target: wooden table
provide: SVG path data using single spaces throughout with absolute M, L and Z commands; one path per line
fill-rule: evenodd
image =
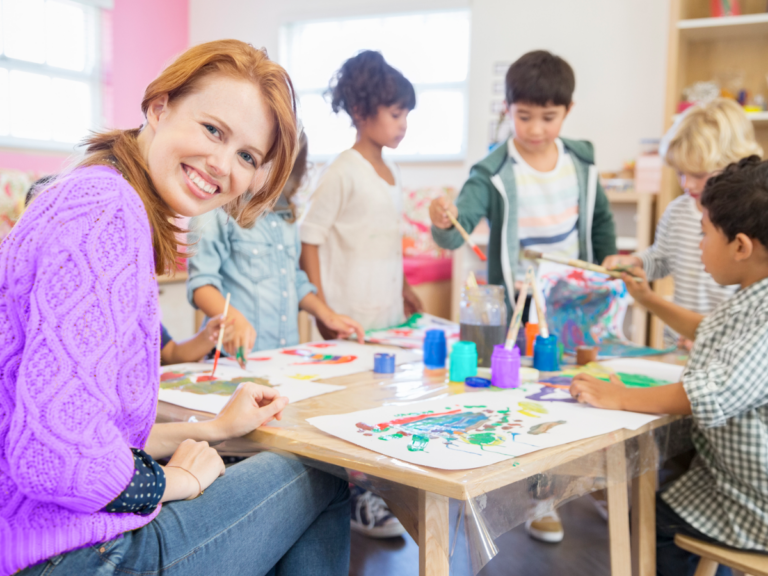
M 421 576 L 447 576 L 449 572 L 449 503 L 452 498 L 463 503 L 466 520 L 474 522 L 470 529 L 482 540 L 484 550 L 469 550 L 475 572 L 497 553 L 493 541 L 500 534 L 523 522 L 532 510 L 529 502 L 519 496 L 537 475 L 545 474 L 547 478 L 578 478 L 578 482 L 556 488 L 550 496 L 553 505 L 605 486 L 608 500 L 611 573 L 615 576 L 629 576 L 633 573 L 642 576 L 655 575 L 655 496 L 658 455 L 656 437 L 671 429 L 678 417 L 662 417 L 637 430 L 623 430 L 536 452 L 477 469 L 452 471 L 416 466 L 363 448 L 327 434 L 306 423 L 306 418 L 319 415 L 341 414 L 388 404 L 405 404 L 475 390 L 423 376 L 422 364 L 402 365 L 394 376 L 375 375 L 370 372 L 332 379 L 328 383 L 345 385 L 344 390 L 303 401 L 287 407 L 282 421 L 262 428 L 241 439 L 226 442 L 218 447 L 223 454 L 250 455 L 262 450 L 280 450 L 314 461 L 315 465 L 334 465 L 365 476 L 369 486 L 382 496 L 419 546 Z M 160 402 L 157 421 L 184 421 L 190 418 L 207 419 L 211 415 Z M 628 469 L 626 446 L 630 445 L 630 457 L 639 473 L 633 480 Z M 628 490 L 632 486 L 632 542 L 630 538 Z M 672 363 L 678 360 L 673 356 L 656 358 Z

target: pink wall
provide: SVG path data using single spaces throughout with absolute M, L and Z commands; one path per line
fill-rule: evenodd
M 105 11 L 102 20 L 104 52 L 103 75 L 104 84 L 103 99 L 103 114 L 108 128 L 134 128 L 140 125 L 143 118 L 140 108 L 141 100 L 145 87 L 171 60 L 189 46 L 189 0 L 115 0 L 114 11 Z M 41 173 L 57 172 L 67 164 L 68 156 L 52 153 L 37 153 L 0 149 L 0 168 L 10 168 Z

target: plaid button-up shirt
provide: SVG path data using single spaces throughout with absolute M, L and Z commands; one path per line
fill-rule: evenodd
M 690 469 L 661 496 L 680 516 L 701 532 L 725 544 L 742 549 L 768 551 L 768 279 L 764 279 L 741 291 L 715 309 L 699 326 L 690 358 L 683 375 L 683 385 L 691 404 L 693 416 L 692 438 L 697 454 Z

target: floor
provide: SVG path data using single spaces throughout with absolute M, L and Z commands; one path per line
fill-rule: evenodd
M 609 561 L 607 524 L 598 513 L 588 496 L 571 502 L 559 508 L 566 536 L 560 544 L 546 544 L 530 539 L 523 526 L 519 526 L 499 538 L 496 543 L 499 549 L 498 555 L 484 567 L 478 576 L 548 576 L 552 574 L 568 574 L 572 576 L 600 576 L 609 574 Z M 418 547 L 410 537 L 381 540 L 375 540 L 353 533 L 351 559 L 350 576 L 418 576 Z M 459 552 L 452 562 L 451 576 L 472 576 L 465 553 Z

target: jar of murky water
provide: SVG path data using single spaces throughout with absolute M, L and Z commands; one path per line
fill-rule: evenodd
M 505 290 L 503 286 L 491 285 L 483 285 L 475 287 L 467 287 L 463 289 L 460 307 L 460 340 L 473 342 L 477 345 L 478 361 L 479 367 L 490 367 L 492 353 L 495 345 L 505 343 L 507 312 L 505 302 Z

